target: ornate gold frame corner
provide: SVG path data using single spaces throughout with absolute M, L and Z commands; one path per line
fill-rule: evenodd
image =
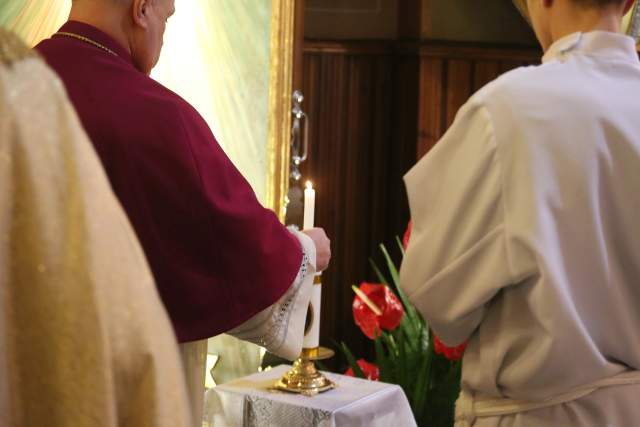
M 268 208 L 273 209 L 283 222 L 286 212 L 285 198 L 288 192 L 290 165 L 290 137 L 291 117 L 290 113 L 293 81 L 295 6 L 295 0 L 272 0 L 271 33 L 270 39 L 269 94 L 268 152 L 267 183 L 265 202 Z
M 636 1 L 628 15 L 628 22 L 626 32 L 629 36 L 633 37 L 636 41 L 636 46 L 640 52 L 640 1 Z

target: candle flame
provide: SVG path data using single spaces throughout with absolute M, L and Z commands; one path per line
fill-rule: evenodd
M 311 190 L 312 188 L 313 190 L 313 185 L 311 181 L 307 181 L 306 184 L 306 188 Z

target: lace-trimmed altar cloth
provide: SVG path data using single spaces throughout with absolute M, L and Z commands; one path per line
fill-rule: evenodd
M 328 373 L 324 374 L 339 385 L 336 389 L 313 397 L 270 391 L 269 387 L 279 379 L 290 367 L 286 365 L 281 365 L 269 371 L 255 374 L 209 390 L 205 398 L 205 421 L 209 426 L 222 427 L 265 427 L 288 426 L 331 427 L 352 426 L 385 427 L 393 425 L 407 427 L 416 426 L 407 398 L 401 388 L 396 385 L 370 381 Z

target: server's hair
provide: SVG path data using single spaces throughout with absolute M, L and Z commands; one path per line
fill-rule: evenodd
M 627 0 L 572 0 L 574 3 L 589 7 L 603 7 L 613 5 L 620 5 L 624 4 Z

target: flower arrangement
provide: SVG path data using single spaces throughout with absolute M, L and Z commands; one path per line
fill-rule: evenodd
M 371 264 L 380 284 L 361 283 L 359 287 L 353 286 L 355 295 L 352 307 L 355 322 L 365 335 L 372 340 L 375 351 L 375 362 L 371 363 L 363 359 L 357 360 L 344 342 L 339 345 L 350 367 L 345 374 L 369 379 L 398 384 L 402 387 L 409 401 L 418 425 L 437 427 L 452 426 L 454 421 L 454 407 L 460 388 L 461 358 L 465 348 L 464 344 L 455 348 L 448 348 L 432 333 L 421 316 L 408 300 L 400 287 L 398 270 L 384 245 L 379 245 L 387 265 L 390 281 L 372 260 Z M 407 246 L 411 230 L 411 222 L 402 242 L 396 239 L 402 256 Z

